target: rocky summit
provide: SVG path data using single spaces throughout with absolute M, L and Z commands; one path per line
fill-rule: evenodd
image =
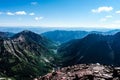
M 97 63 L 98 64 L 88 64 L 90 65 L 82 64 L 76 65 L 60 68 L 56 69 L 58 70 L 53 70 L 53 72 L 47 74 L 47 75 L 37 78 L 33 79 L 36 80 L 120 80 L 120 69 L 119 67 L 115 67 L 103 65 L 101 65 Z

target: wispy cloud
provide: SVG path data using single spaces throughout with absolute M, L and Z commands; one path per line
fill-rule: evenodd
M 31 2 L 31 5 L 37 5 L 39 3 L 37 2 Z
M 99 20 L 103 22 L 104 22 L 108 20 L 108 19 L 114 17 L 112 15 L 108 15 L 103 18 Z
M 12 16 L 10 15 L 15 15 L 15 14 L 11 12 L 7 12 L 6 14 Z
M 94 13 L 107 12 L 114 10 L 113 9 L 113 7 L 102 6 L 104 7 L 99 7 L 96 9 L 94 9 L 90 10 Z
M 18 11 L 14 13 L 17 15 L 24 15 L 28 14 L 24 11 Z
M 35 17 L 35 20 L 38 21 L 42 20 L 44 17 Z
M 117 11 L 114 13 L 120 14 L 120 10 L 118 11 Z
M 36 14 L 32 12 L 33 13 L 28 13 L 24 11 L 20 11 L 12 12 L 8 11 L 10 12 L 0 12 L 0 14 L 4 14 L 3 13 L 7 15 L 27 15 L 27 14 L 31 16 Z
M 35 13 L 29 13 L 30 17 L 31 16 L 35 15 Z

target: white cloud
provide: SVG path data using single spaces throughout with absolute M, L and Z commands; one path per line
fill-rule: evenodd
M 43 17 L 35 17 L 35 20 L 38 21 L 43 19 Z
M 8 12 L 5 14 L 10 15 L 15 15 L 15 14 L 11 12 Z
M 35 13 L 29 13 L 30 17 L 31 16 L 35 15 Z
M 31 2 L 31 5 L 37 5 L 39 3 L 37 2 Z
M 102 6 L 104 7 L 100 7 L 96 9 L 92 9 L 93 14 L 94 13 L 107 12 L 114 10 L 113 9 L 113 7 Z
M 0 12 L 0 16 L 1 14 L 12 15 L 28 15 L 32 16 L 36 14 L 33 12 L 27 13 L 24 11 L 18 11 L 14 12 L 8 11 L 10 12 Z
M 24 15 L 28 14 L 24 11 L 18 11 L 14 13 L 17 15 Z
M 120 14 L 120 11 L 116 11 L 115 13 Z
M 112 18 L 114 16 L 110 15 L 108 15 L 104 17 L 108 18 Z

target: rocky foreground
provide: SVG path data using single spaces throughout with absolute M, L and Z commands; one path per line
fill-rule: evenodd
M 53 72 L 47 74 L 47 75 L 39 77 L 40 78 L 33 79 L 36 80 L 120 80 L 120 67 L 114 67 L 108 66 L 97 64 L 90 64 L 88 65 L 84 64 L 80 64 L 78 65 L 70 66 L 62 68 L 55 70 L 53 70 Z

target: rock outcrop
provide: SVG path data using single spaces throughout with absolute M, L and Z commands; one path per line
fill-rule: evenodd
M 93 64 L 85 65 L 87 64 L 82 64 L 71 66 L 65 67 L 58 69 L 57 70 L 47 74 L 47 75 L 34 79 L 35 80 L 119 80 L 120 78 L 120 72 L 119 74 L 120 69 L 119 67 L 115 67 L 103 65 L 101 65 L 97 63 L 98 64 Z

